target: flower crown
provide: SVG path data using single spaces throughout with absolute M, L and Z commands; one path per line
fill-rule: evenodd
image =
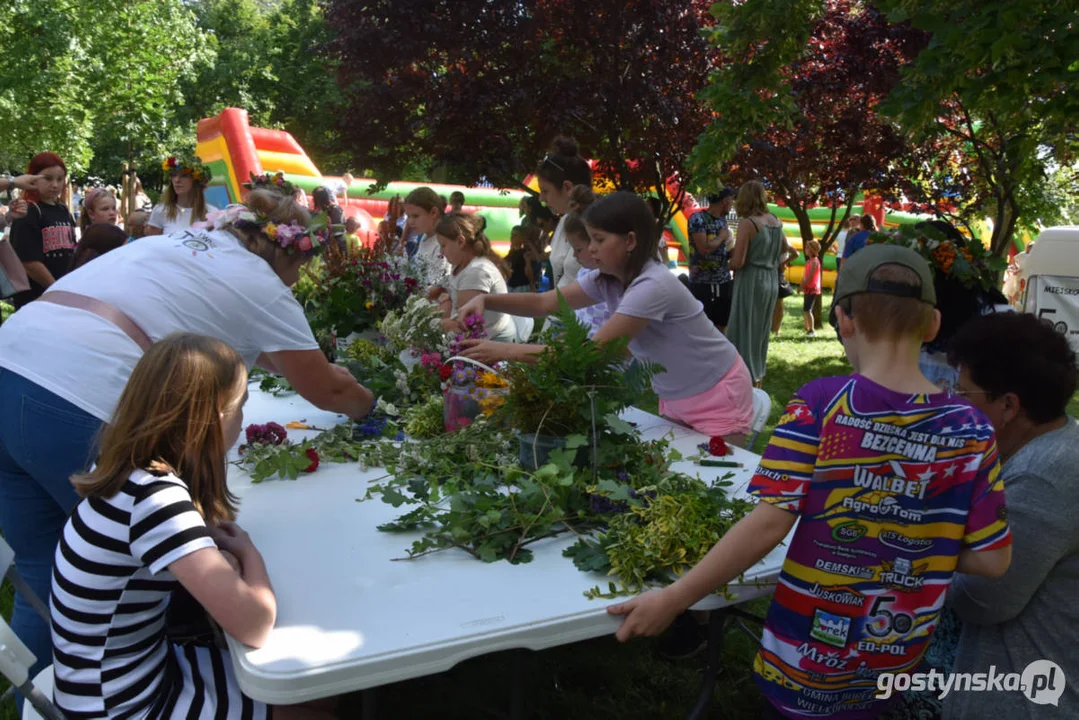
M 309 256 L 319 253 L 330 241 L 330 226 L 325 212 L 315 215 L 306 227 L 296 222 L 286 224 L 273 222 L 266 216 L 242 204 L 233 204 L 213 215 L 213 229 L 223 229 L 232 227 L 242 230 L 253 230 L 263 233 L 290 254 L 300 253 Z
M 274 174 L 267 172 L 257 175 L 250 173 L 250 181 L 243 183 L 243 187 L 248 190 L 252 190 L 258 188 L 270 189 L 278 192 L 286 196 L 291 197 L 295 195 L 296 189 L 293 184 L 285 180 L 284 173 L 280 171 Z
M 1006 261 L 993 256 L 977 238 L 960 243 L 932 227 L 914 228 L 907 225 L 894 231 L 870 234 L 866 244 L 890 244 L 910 248 L 926 259 L 930 267 L 948 277 L 953 277 L 966 287 L 972 289 L 976 287 L 987 290 L 993 286 L 995 275 L 1005 269 Z
M 190 175 L 195 182 L 207 184 L 212 180 L 212 172 L 201 161 L 197 156 L 191 156 L 178 158 L 175 156 L 170 156 L 163 161 L 161 166 L 163 172 L 169 175 L 183 174 Z

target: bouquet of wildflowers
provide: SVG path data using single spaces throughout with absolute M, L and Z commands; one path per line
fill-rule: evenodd
M 444 415 L 445 431 L 452 432 L 468 426 L 480 415 L 491 416 L 505 401 L 508 391 L 508 383 L 495 373 L 463 360 L 453 360 L 441 366 L 440 373 L 444 398 Z M 464 318 L 465 331 L 455 335 L 448 348 L 450 358 L 457 357 L 463 349 L 461 344 L 466 340 L 487 338 L 483 316 L 476 314 Z
M 301 300 L 305 306 L 312 329 L 316 332 L 333 332 L 338 337 L 345 337 L 351 333 L 377 327 L 378 323 L 390 312 L 403 309 L 408 299 L 422 289 L 421 272 L 417 265 L 400 256 L 380 255 L 369 249 L 361 249 L 349 259 L 328 257 L 304 290 Z
M 426 363 L 432 361 L 430 356 L 437 355 L 439 363 L 449 347 L 449 338 L 442 326 L 440 309 L 421 295 L 416 294 L 409 297 L 402 309 L 391 311 L 385 316 L 379 326 L 380 331 L 395 352 L 410 350 L 414 357 L 422 357 Z

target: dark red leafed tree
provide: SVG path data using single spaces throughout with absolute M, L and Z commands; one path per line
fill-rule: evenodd
M 925 35 L 904 25 L 892 25 L 873 8 L 850 0 L 829 0 L 820 19 L 814 25 L 804 54 L 784 68 L 797 111 L 790 125 L 778 122 L 746 138 L 728 167 L 729 181 L 740 182 L 750 179 L 763 179 L 777 198 L 789 207 L 798 220 L 803 241 L 814 238 L 807 209 L 822 205 L 832 207 L 831 221 L 822 239 L 822 248 L 829 248 L 848 216 L 859 190 L 872 190 L 894 200 L 901 186 L 900 159 L 910 152 L 902 131 L 877 113 L 876 108 L 898 82 L 900 67 L 914 57 L 925 43 Z
M 340 60 L 340 83 L 350 101 L 339 123 L 344 141 L 360 163 L 390 180 L 412 163 L 446 167 L 452 180 L 468 184 L 484 177 L 500 186 L 513 186 L 529 173 L 557 134 L 571 134 L 616 188 L 656 192 L 671 177 L 685 179 L 685 161 L 710 115 L 695 98 L 706 81 L 713 52 L 699 30 L 710 20 L 707 1 L 673 3 L 662 0 L 527 0 L 496 2 L 485 0 L 327 0 L 327 13 L 335 38 L 326 50 Z

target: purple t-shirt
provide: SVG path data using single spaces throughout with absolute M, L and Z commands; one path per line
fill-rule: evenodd
M 704 313 L 702 305 L 666 266 L 651 260 L 625 289 L 617 279 L 594 270 L 578 279 L 579 286 L 592 299 L 605 303 L 612 313 L 649 320 L 648 324 L 628 345 L 634 357 L 660 364 L 666 370 L 653 376 L 652 385 L 657 395 L 664 400 L 683 399 L 711 389 L 729 371 L 738 358 L 737 351 L 717 329 Z

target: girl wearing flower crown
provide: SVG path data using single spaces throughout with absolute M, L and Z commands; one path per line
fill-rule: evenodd
M 199 158 L 183 159 L 168 157 L 162 164 L 162 168 L 170 177 L 170 181 L 162 195 L 161 202 L 153 207 L 147 228 L 146 235 L 168 234 L 191 227 L 195 223 L 204 221 L 208 213 L 216 211 L 215 207 L 205 202 L 205 188 L 212 176 L 211 172 L 203 166 Z
M 226 453 L 239 437 L 248 390 L 244 359 L 224 341 L 200 335 L 177 332 L 152 345 L 134 369 L 109 425 L 104 428 L 96 467 L 73 478 L 80 500 L 65 524 L 56 554 L 51 596 L 56 686 L 53 699 L 67 716 L 184 718 L 198 716 L 266 718 L 269 708 L 241 694 L 227 650 L 216 647 L 172 644 L 166 635 L 166 612 L 178 582 L 230 636 L 249 646 L 260 647 L 274 625 L 277 603 L 263 559 L 247 534 L 234 521 L 237 501 L 226 486 Z M 303 707 L 277 709 L 276 717 L 318 717 Z

